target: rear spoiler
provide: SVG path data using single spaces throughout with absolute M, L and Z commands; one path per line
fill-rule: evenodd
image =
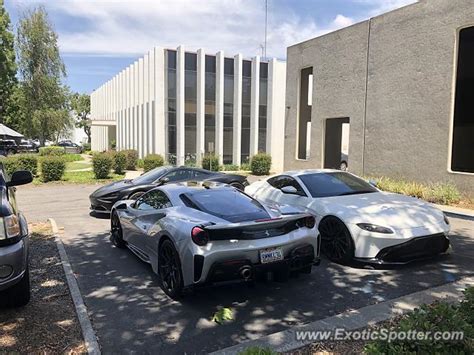
M 263 219 L 238 223 L 234 223 L 214 225 L 210 225 L 203 227 L 210 234 L 210 240 L 248 239 L 257 239 L 276 236 L 288 233 L 298 228 L 305 226 L 304 222 L 307 217 L 313 217 L 309 214 L 301 213 L 300 214 L 286 215 L 274 218 Z

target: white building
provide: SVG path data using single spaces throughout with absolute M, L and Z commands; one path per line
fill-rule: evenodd
M 240 164 L 246 162 L 250 156 L 262 151 L 272 155 L 272 171 L 281 171 L 283 167 L 283 157 L 285 121 L 285 95 L 286 63 L 275 60 L 265 61 L 256 56 L 250 60 L 243 59 L 241 53 L 229 58 L 221 51 L 214 55 L 208 55 L 201 49 L 196 52 L 188 52 L 181 46 L 176 50 L 155 48 L 92 93 L 91 98 L 92 138 L 92 151 L 103 151 L 111 148 L 111 144 L 115 140 L 117 150 L 137 149 L 141 158 L 151 153 L 162 154 L 171 163 L 183 165 L 186 159 L 196 159 L 198 163 L 205 153 L 214 152 L 224 164 Z

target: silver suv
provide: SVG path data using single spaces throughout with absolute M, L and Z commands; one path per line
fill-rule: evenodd
M 28 171 L 17 171 L 12 174 L 11 179 L 7 175 L 1 163 L 0 166 L 0 197 L 1 201 L 0 210 L 0 306 L 13 307 L 17 307 L 25 305 L 29 302 L 30 296 L 29 267 L 28 269 L 29 250 L 28 246 L 29 242 L 28 226 L 25 218 L 18 210 L 15 198 L 16 186 L 30 183 L 33 179 L 32 174 Z

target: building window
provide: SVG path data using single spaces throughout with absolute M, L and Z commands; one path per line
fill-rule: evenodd
M 209 153 L 211 147 L 213 152 L 215 152 L 215 115 L 216 77 L 216 57 L 207 55 L 205 57 L 205 137 L 204 148 L 206 153 Z
M 224 58 L 224 116 L 223 139 L 223 164 L 232 164 L 233 146 L 233 123 L 234 79 L 234 59 L 230 58 Z
M 298 120 L 297 159 L 308 159 L 310 150 L 311 119 L 312 95 L 313 67 L 301 69 L 300 84 L 299 111 Z
M 196 119 L 197 87 L 197 55 L 194 53 L 185 53 L 185 160 L 196 160 Z
M 176 58 L 177 54 L 176 51 L 170 50 L 166 50 L 167 82 L 167 104 L 166 115 L 167 121 L 168 143 L 168 161 L 172 164 L 176 164 L 176 145 L 177 141 L 176 118 L 176 96 L 177 92 L 176 85 Z
M 241 163 L 247 163 L 249 158 L 250 148 L 250 123 L 251 101 L 251 76 L 252 72 L 251 69 L 252 65 L 251 61 L 244 60 L 242 64 L 243 65 L 242 70 L 242 109 L 241 142 Z
M 260 68 L 259 91 L 259 117 L 258 140 L 258 152 L 266 152 L 266 138 L 267 134 L 266 130 L 267 126 L 267 103 L 268 81 L 268 63 L 260 63 Z
M 474 88 L 474 58 L 474 27 L 463 28 L 459 33 L 458 59 L 456 83 L 456 91 L 453 124 L 452 150 L 451 167 L 451 171 L 474 173 L 474 102 L 473 98 Z

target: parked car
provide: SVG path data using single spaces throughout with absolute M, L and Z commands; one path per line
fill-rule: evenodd
M 319 263 L 319 239 L 314 217 L 308 214 L 296 213 L 285 215 L 278 209 L 265 206 L 243 192 L 224 184 L 209 182 L 190 182 L 186 183 L 164 185 L 151 190 L 136 200 L 119 201 L 112 207 L 111 222 L 111 240 L 118 248 L 127 247 L 143 261 L 150 263 L 154 272 L 159 275 L 161 287 L 168 296 L 176 299 L 186 289 L 205 284 L 235 280 L 249 281 L 271 272 L 283 279 L 287 278 L 290 271 L 310 273 L 313 265 Z
M 249 184 L 245 176 L 215 172 L 202 169 L 182 166 L 182 167 L 163 166 L 152 170 L 132 180 L 123 180 L 109 184 L 98 189 L 90 195 L 91 211 L 98 213 L 109 213 L 114 203 L 120 200 L 130 199 L 135 200 L 149 190 L 160 185 L 191 180 L 196 181 L 201 181 L 205 180 L 221 182 L 228 184 L 238 189 L 243 190 Z
M 18 150 L 22 152 L 32 152 L 36 153 L 39 152 L 39 145 L 38 145 L 32 140 L 30 140 L 22 139 L 18 147 Z
M 344 263 L 358 261 L 378 264 L 405 263 L 418 259 L 437 255 L 446 252 L 450 245 L 448 235 L 450 228 L 448 219 L 441 211 L 430 204 L 412 197 L 380 191 L 374 186 L 355 175 L 337 170 L 321 169 L 323 170 L 306 170 L 286 172 L 255 183 L 246 188 L 246 192 L 264 203 L 273 204 L 285 204 L 297 207 L 316 216 L 322 243 L 322 252 L 334 261 Z
M 0 139 L 0 154 L 6 156 L 14 154 L 17 154 L 19 150 L 17 143 L 13 140 L 4 139 Z
M 57 145 L 64 148 L 66 152 L 66 153 L 81 154 L 82 152 L 82 147 L 79 145 L 69 140 L 66 140 L 59 142 Z
M 30 293 L 29 270 L 28 264 L 29 256 L 29 241 L 27 221 L 18 209 L 15 200 L 15 186 L 26 184 L 31 182 L 33 178 L 29 171 L 17 171 L 12 174 L 11 179 L 8 179 L 1 163 L 0 166 L 0 188 L 1 198 L 0 219 L 1 223 L 0 234 L 0 306 L 17 307 L 22 306 L 28 303 L 30 298 Z

